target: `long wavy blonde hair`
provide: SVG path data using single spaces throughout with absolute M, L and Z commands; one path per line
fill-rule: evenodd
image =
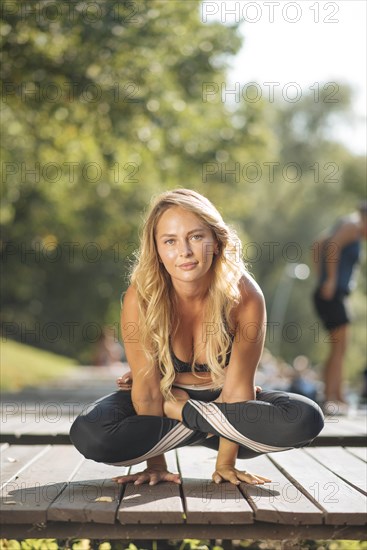
M 155 232 L 159 219 L 168 208 L 178 206 L 194 214 L 211 229 L 218 244 L 218 254 L 214 255 L 211 267 L 212 275 L 204 316 L 207 328 L 205 346 L 208 367 L 212 375 L 213 388 L 221 388 L 224 381 L 224 368 L 226 360 L 226 354 L 231 342 L 231 336 L 236 331 L 230 316 L 231 311 L 240 301 L 239 281 L 247 271 L 246 267 L 242 259 L 241 243 L 237 233 L 224 222 L 219 212 L 209 200 L 194 190 L 180 188 L 165 192 L 152 199 L 141 233 L 140 247 L 136 254 L 136 260 L 132 267 L 130 279 L 137 292 L 139 312 L 139 329 L 140 341 L 151 365 L 158 366 L 161 374 L 160 387 L 164 399 L 172 399 L 171 387 L 175 376 L 175 371 L 171 356 L 170 335 L 174 335 L 178 326 L 177 321 L 179 317 L 171 278 L 164 266 L 159 260 L 155 236 Z M 191 370 L 195 375 L 196 351 L 192 359 Z

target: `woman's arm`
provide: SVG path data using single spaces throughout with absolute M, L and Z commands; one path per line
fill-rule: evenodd
M 251 277 L 242 278 L 240 285 L 242 299 L 235 312 L 236 332 L 232 347 L 230 361 L 228 365 L 224 383 L 222 391 L 217 401 L 228 403 L 232 403 L 241 401 L 254 400 L 256 396 L 254 381 L 256 370 L 262 354 L 264 344 L 266 329 L 266 314 L 265 301 L 261 289 Z
M 131 370 L 132 376 L 132 383 L 131 396 L 133 405 L 138 415 L 146 415 L 163 416 L 163 397 L 160 390 L 160 374 L 158 368 L 154 365 L 149 365 L 149 359 L 143 349 L 140 339 L 138 305 L 138 300 L 134 287 L 130 286 L 125 294 L 121 312 L 121 330 L 127 361 Z M 149 369 L 149 374 L 145 375 L 146 369 Z
M 221 395 L 214 401 L 228 403 L 242 402 L 256 399 L 256 388 L 254 384 L 255 372 L 263 351 L 266 329 L 266 311 L 264 298 L 261 289 L 251 277 L 248 277 L 241 282 L 241 293 L 242 299 L 236 311 L 236 335 L 233 343 L 230 360 L 226 373 L 225 380 Z M 265 477 L 237 470 L 235 466 L 239 445 L 221 436 L 220 440 L 215 470 L 211 478 L 216 482 L 229 481 L 237 485 L 242 481 L 254 484 L 262 484 L 271 480 Z
M 121 312 L 121 330 L 126 356 L 132 375 L 132 381 L 131 396 L 133 405 L 137 415 L 141 415 L 164 416 L 163 407 L 163 398 L 160 388 L 160 377 L 158 369 L 151 365 L 149 376 L 143 376 L 144 372 L 149 364 L 148 359 L 144 352 L 139 338 L 138 311 L 138 302 L 136 292 L 134 288 L 130 286 L 125 294 Z M 148 468 L 166 468 L 166 463 L 164 455 L 160 455 L 147 460 Z

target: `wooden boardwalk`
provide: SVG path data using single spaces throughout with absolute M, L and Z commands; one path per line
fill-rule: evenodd
M 231 539 L 238 538 L 316 538 L 363 539 L 367 522 L 366 507 L 367 483 L 367 448 L 323 447 L 291 450 L 236 462 L 238 467 L 270 477 L 273 481 L 263 486 L 252 486 L 243 482 L 237 487 L 229 483 L 216 485 L 211 480 L 216 455 L 214 451 L 201 447 L 187 447 L 166 453 L 169 469 L 181 473 L 182 485 L 167 482 L 151 487 L 145 484 L 137 487 L 131 483 L 121 486 L 110 480 L 114 475 L 140 471 L 145 464 L 118 468 L 84 459 L 72 445 L 13 445 L 3 444 L 1 448 L 1 511 L 2 537 L 9 538 L 80 537 L 99 538 L 180 539 L 188 536 Z
M 186 447 L 166 454 L 170 470 L 180 472 L 183 484 L 163 483 L 153 487 L 115 484 L 111 479 L 114 475 L 138 471 L 145 468 L 145 463 L 127 468 L 110 466 L 87 460 L 70 444 L 69 429 L 76 415 L 96 399 L 116 390 L 115 378 L 122 373 L 119 369 L 77 369 L 74 375 L 50 385 L 2 395 L 1 414 L 1 536 L 7 538 L 47 538 L 80 537 L 100 539 L 181 539 L 185 538 L 258 539 L 287 539 L 314 538 L 363 539 L 366 526 L 366 437 L 367 431 L 366 412 L 356 412 L 345 417 L 326 415 L 325 427 L 310 447 L 262 456 L 248 460 L 237 460 L 237 467 L 268 476 L 273 481 L 261 487 L 242 483 L 236 487 L 227 482 L 216 486 L 211 480 L 217 452 L 198 446 Z
M 1 536 L 7 538 L 47 538 L 80 537 L 100 539 L 181 539 L 185 538 L 258 539 L 312 538 L 339 539 L 363 539 L 366 525 L 366 413 L 360 412 L 346 417 L 326 416 L 325 428 L 310 447 L 265 455 L 247 460 L 237 460 L 236 466 L 271 478 L 272 482 L 263 486 L 252 486 L 242 482 L 238 487 L 228 483 L 216 485 L 211 480 L 217 452 L 199 446 L 187 447 L 166 453 L 170 471 L 181 473 L 182 485 L 166 482 L 153 487 L 115 484 L 111 479 L 114 475 L 135 472 L 145 468 L 145 462 L 131 467 L 115 467 L 86 460 L 70 443 L 69 428 L 76 415 L 92 402 L 116 389 L 115 380 L 122 370 L 82 368 L 75 372 L 75 376 L 38 389 L 27 389 L 19 393 L 3 394 L 1 416 Z

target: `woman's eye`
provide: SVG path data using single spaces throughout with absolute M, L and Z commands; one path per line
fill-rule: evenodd
M 192 238 L 196 240 L 200 239 L 201 237 L 202 239 L 202 235 L 196 234 L 198 235 L 193 235 Z
M 165 244 L 170 244 L 174 242 L 174 240 L 173 239 L 169 239 L 165 241 Z

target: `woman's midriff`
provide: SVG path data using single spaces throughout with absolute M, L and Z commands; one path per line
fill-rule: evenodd
M 199 373 L 195 375 L 191 373 L 185 372 L 187 373 L 177 373 L 174 380 L 174 383 L 184 384 L 191 385 L 196 385 L 200 386 L 201 385 L 210 383 L 212 381 L 210 373 Z

